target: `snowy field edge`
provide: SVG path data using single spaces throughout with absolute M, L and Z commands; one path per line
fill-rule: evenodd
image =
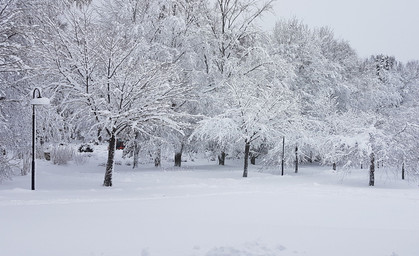
M 396 180 L 390 171 L 377 172 L 377 187 L 368 187 L 368 175 L 366 170 L 357 170 L 334 172 L 328 167 L 302 166 L 298 175 L 288 171 L 284 176 L 273 174 L 257 165 L 250 167 L 248 179 L 241 178 L 241 161 L 230 160 L 225 167 L 206 160 L 184 162 L 182 168 L 173 168 L 168 164 L 158 169 L 147 165 L 135 171 L 119 155 L 119 161 L 123 164 L 115 166 L 114 187 L 106 188 L 101 186 L 104 170 L 100 159 L 93 158 L 83 165 L 71 165 L 58 166 L 46 161 L 39 161 L 37 168 L 37 191 L 29 190 L 30 176 L 17 177 L 0 185 L 0 247 L 3 255 L 95 255 L 114 256 L 118 255 L 163 256 L 201 256 L 348 255 L 419 256 L 417 241 L 419 235 L 419 198 L 417 182 Z

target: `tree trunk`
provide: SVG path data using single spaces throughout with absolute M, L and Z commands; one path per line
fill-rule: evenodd
M 295 149 L 295 173 L 298 173 L 298 166 L 299 162 L 298 157 L 298 146 L 296 146 Z
M 374 175 L 375 167 L 374 163 L 375 159 L 374 157 L 374 153 L 371 153 L 370 158 L 370 171 L 369 186 L 374 186 Z
M 175 166 L 177 167 L 181 167 L 182 152 L 179 152 L 175 154 Z
M 402 167 L 402 180 L 406 179 L 405 178 L 405 166 L 403 162 Z
M 219 166 L 220 165 L 225 165 L 225 161 L 226 155 L 224 151 L 222 152 L 218 155 Z
M 335 172 L 336 170 L 336 163 L 333 163 L 332 168 Z
M 256 154 L 250 154 L 250 163 L 253 165 L 257 164 L 256 163 L 256 158 L 257 158 Z
M 183 144 L 181 144 L 181 146 L 180 151 L 175 153 L 175 166 L 177 167 L 181 167 L 182 154 L 183 148 Z
M 244 163 L 244 168 L 243 177 L 247 177 L 248 175 L 248 161 L 250 148 L 250 144 L 246 139 L 245 146 Z
M 106 168 L 105 176 L 103 186 L 109 187 L 112 186 L 112 176 L 114 165 L 114 159 L 116 147 L 116 139 L 115 134 L 116 133 L 112 132 L 111 137 L 109 141 L 108 157 L 107 161 Z
M 140 147 L 139 142 L 139 136 L 140 136 L 139 132 L 136 132 L 135 135 L 134 145 L 133 156 L 133 169 L 138 167 L 138 163 Z
M 155 167 L 160 167 L 161 165 L 161 152 L 160 145 L 156 152 L 154 157 L 154 161 Z
M 97 130 L 97 139 L 100 144 L 102 141 L 102 135 L 101 134 L 102 130 L 103 129 L 99 128 Z

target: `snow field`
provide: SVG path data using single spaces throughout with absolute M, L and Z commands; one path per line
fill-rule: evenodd
M 53 166 L 48 162 L 39 161 L 37 165 L 37 191 L 30 191 L 30 176 L 16 178 L 0 185 L 0 243 L 1 255 L 16 256 L 20 255 L 135 256 L 285 256 L 289 255 L 332 256 L 376 255 L 385 256 L 419 256 L 419 196 L 417 184 L 392 180 L 386 175 L 377 173 L 377 186 L 373 188 L 367 186 L 368 180 L 364 170 L 354 170 L 343 179 L 341 173 L 335 173 L 325 167 L 307 166 L 301 168 L 299 174 L 288 174 L 283 177 L 262 172 L 259 166 L 251 166 L 248 179 L 241 178 L 241 161 L 229 161 L 227 166 L 219 166 L 212 162 L 203 161 L 183 163 L 184 167 L 180 169 L 173 168 L 169 162 L 162 170 L 147 165 L 133 171 L 118 155 L 121 165 L 116 166 L 114 176 L 114 188 L 101 187 L 105 168 L 99 165 L 102 159 L 93 156 L 86 165 Z

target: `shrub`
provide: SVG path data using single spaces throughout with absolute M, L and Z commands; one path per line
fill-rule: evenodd
M 77 153 L 74 156 L 74 162 L 78 165 L 82 165 L 87 163 L 88 161 L 88 155 Z
M 51 152 L 51 157 L 54 165 L 55 164 L 62 165 L 66 164 L 70 161 L 74 159 L 75 152 L 74 151 L 71 147 L 62 145 L 56 147 L 54 147 Z
M 89 152 L 89 153 L 93 152 L 93 148 L 92 145 L 88 144 L 83 144 L 78 148 L 78 152 L 82 153 L 83 152 Z
M 10 179 L 11 179 L 13 173 L 12 170 L 9 159 L 8 159 L 6 154 L 0 154 L 0 184 L 3 180 Z

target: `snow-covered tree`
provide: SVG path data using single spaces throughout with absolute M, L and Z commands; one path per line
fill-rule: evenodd
M 335 38 L 333 31 L 327 27 L 310 28 L 297 19 L 278 21 L 270 37 L 257 27 L 256 20 L 270 9 L 272 1 L 230 0 L 207 1 L 203 0 L 57 0 L 0 0 L 0 166 L 0 177 L 10 176 L 12 164 L 22 164 L 27 146 L 30 90 L 34 87 L 42 87 L 44 94 L 52 99 L 53 107 L 39 114 L 39 139 L 47 143 L 78 140 L 109 141 L 109 152 L 104 185 L 112 185 L 113 158 L 116 140 L 123 139 L 126 143 L 125 156 L 133 156 L 135 168 L 141 155 L 159 165 L 162 158 L 171 158 L 175 155 L 175 164 L 180 166 L 182 153 L 203 150 L 217 152 L 220 164 L 224 164 L 226 155 L 233 152 L 244 152 L 244 176 L 247 176 L 248 155 L 254 157 L 263 151 L 270 163 L 279 163 L 282 153 L 288 163 L 315 159 L 329 165 L 355 166 L 368 163 L 374 153 L 374 161 L 390 165 L 411 173 L 418 168 L 418 127 L 419 67 L 418 62 L 400 63 L 393 57 L 380 54 L 361 61 L 347 41 Z M 282 144 L 284 136 L 286 140 L 285 151 Z
M 236 1 L 218 0 L 208 10 L 205 14 L 202 26 L 200 30 L 202 35 L 200 47 L 197 52 L 203 66 L 205 81 L 201 89 L 202 104 L 210 107 L 204 108 L 203 115 L 210 117 L 220 116 L 228 110 L 228 94 L 232 87 L 236 86 L 239 79 L 244 80 L 243 74 L 245 69 L 239 70 L 247 55 L 255 52 L 254 45 L 261 31 L 256 26 L 256 20 L 262 17 L 264 13 L 270 10 L 272 1 L 262 2 L 243 0 Z M 215 136 L 210 142 L 217 150 L 221 151 L 219 155 L 219 163 L 224 164 L 226 152 L 234 143 L 234 141 L 223 141 L 217 140 Z M 247 66 L 248 70 L 256 69 L 258 65 L 264 65 L 264 62 L 258 62 L 252 67 Z M 218 131 L 225 134 L 233 131 Z
M 384 129 L 388 135 L 390 141 L 387 150 L 386 160 L 390 165 L 395 166 L 400 170 L 403 168 L 406 173 L 415 173 L 418 169 L 419 165 L 418 150 L 419 145 L 418 140 L 419 125 L 417 120 L 419 120 L 417 98 L 419 94 L 419 66 L 417 60 L 404 65 L 400 63 L 395 63 L 393 68 L 387 71 L 386 76 L 393 80 L 397 79 L 398 91 L 401 99 L 397 105 L 387 108 L 386 113 L 386 120 Z
M 307 155 L 314 150 L 318 153 L 317 148 L 321 141 L 324 137 L 319 135 L 326 125 L 326 118 L 336 111 L 337 105 L 337 97 L 334 93 L 338 90 L 339 82 L 338 78 L 340 77 L 338 65 L 330 58 L 324 54 L 326 52 L 331 55 L 329 52 L 334 41 L 333 36 L 328 29 L 324 29 L 314 30 L 314 31 L 297 19 L 281 20 L 277 22 L 272 35 L 274 54 L 286 60 L 290 64 L 295 75 L 290 85 L 290 87 L 299 106 L 299 112 L 294 113 L 294 118 L 299 120 L 298 125 L 296 125 L 293 133 L 288 135 L 287 142 L 288 151 L 292 151 L 294 154 L 287 154 L 288 158 L 287 162 L 294 161 L 295 157 L 294 155 L 295 147 L 298 146 L 299 152 Z M 282 150 L 282 145 L 278 145 L 276 151 Z
M 70 118 L 85 116 L 80 120 L 86 120 L 95 126 L 102 136 L 106 136 L 109 141 L 108 159 L 106 167 L 104 186 L 112 186 L 112 175 L 115 149 L 117 136 L 127 129 L 146 134 L 152 133 L 156 126 L 166 126 L 172 129 L 180 130 L 175 117 L 181 114 L 173 110 L 173 103 L 187 97 L 189 86 L 182 81 L 182 73 L 176 64 L 178 59 L 175 49 L 163 46 L 153 41 L 149 41 L 150 19 L 132 21 L 133 14 L 127 12 L 128 6 L 119 1 L 108 0 L 98 5 L 93 4 L 81 7 L 70 7 L 64 11 L 59 19 L 48 19 L 49 25 L 45 30 L 50 38 L 57 38 L 52 42 L 44 43 L 50 71 L 57 81 L 51 82 L 50 91 L 55 92 L 54 97 L 56 104 L 60 101 L 59 109 L 64 109 Z M 140 9 L 137 18 L 146 17 L 152 9 Z M 144 8 L 149 3 L 142 3 Z M 116 14 L 115 10 L 122 11 Z M 154 13 L 157 19 L 158 13 Z
M 223 104 L 224 110 L 221 114 L 209 117 L 200 122 L 193 135 L 206 140 L 215 140 L 220 146 L 227 142 L 228 144 L 238 143 L 244 146 L 244 170 L 243 177 L 247 177 L 248 173 L 248 162 L 250 150 L 252 144 L 259 145 L 275 139 L 284 134 L 284 129 L 289 126 L 292 116 L 296 106 L 293 96 L 287 85 L 288 81 L 288 70 L 285 62 L 269 57 L 268 49 L 259 44 L 258 48 L 255 44 L 254 47 L 249 49 L 243 56 L 237 67 L 233 76 L 225 82 L 223 90 L 229 98 L 223 98 Z
M 4 178 L 10 177 L 14 169 L 20 169 L 22 175 L 25 175 L 29 170 L 30 165 L 29 161 L 30 157 L 29 153 L 30 115 L 28 102 L 30 98 L 29 80 L 28 70 L 30 66 L 27 54 L 31 45 L 30 34 L 30 25 L 27 23 L 26 16 L 29 13 L 27 9 L 30 3 L 28 2 L 16 0 L 1 0 L 0 3 L 0 181 Z

